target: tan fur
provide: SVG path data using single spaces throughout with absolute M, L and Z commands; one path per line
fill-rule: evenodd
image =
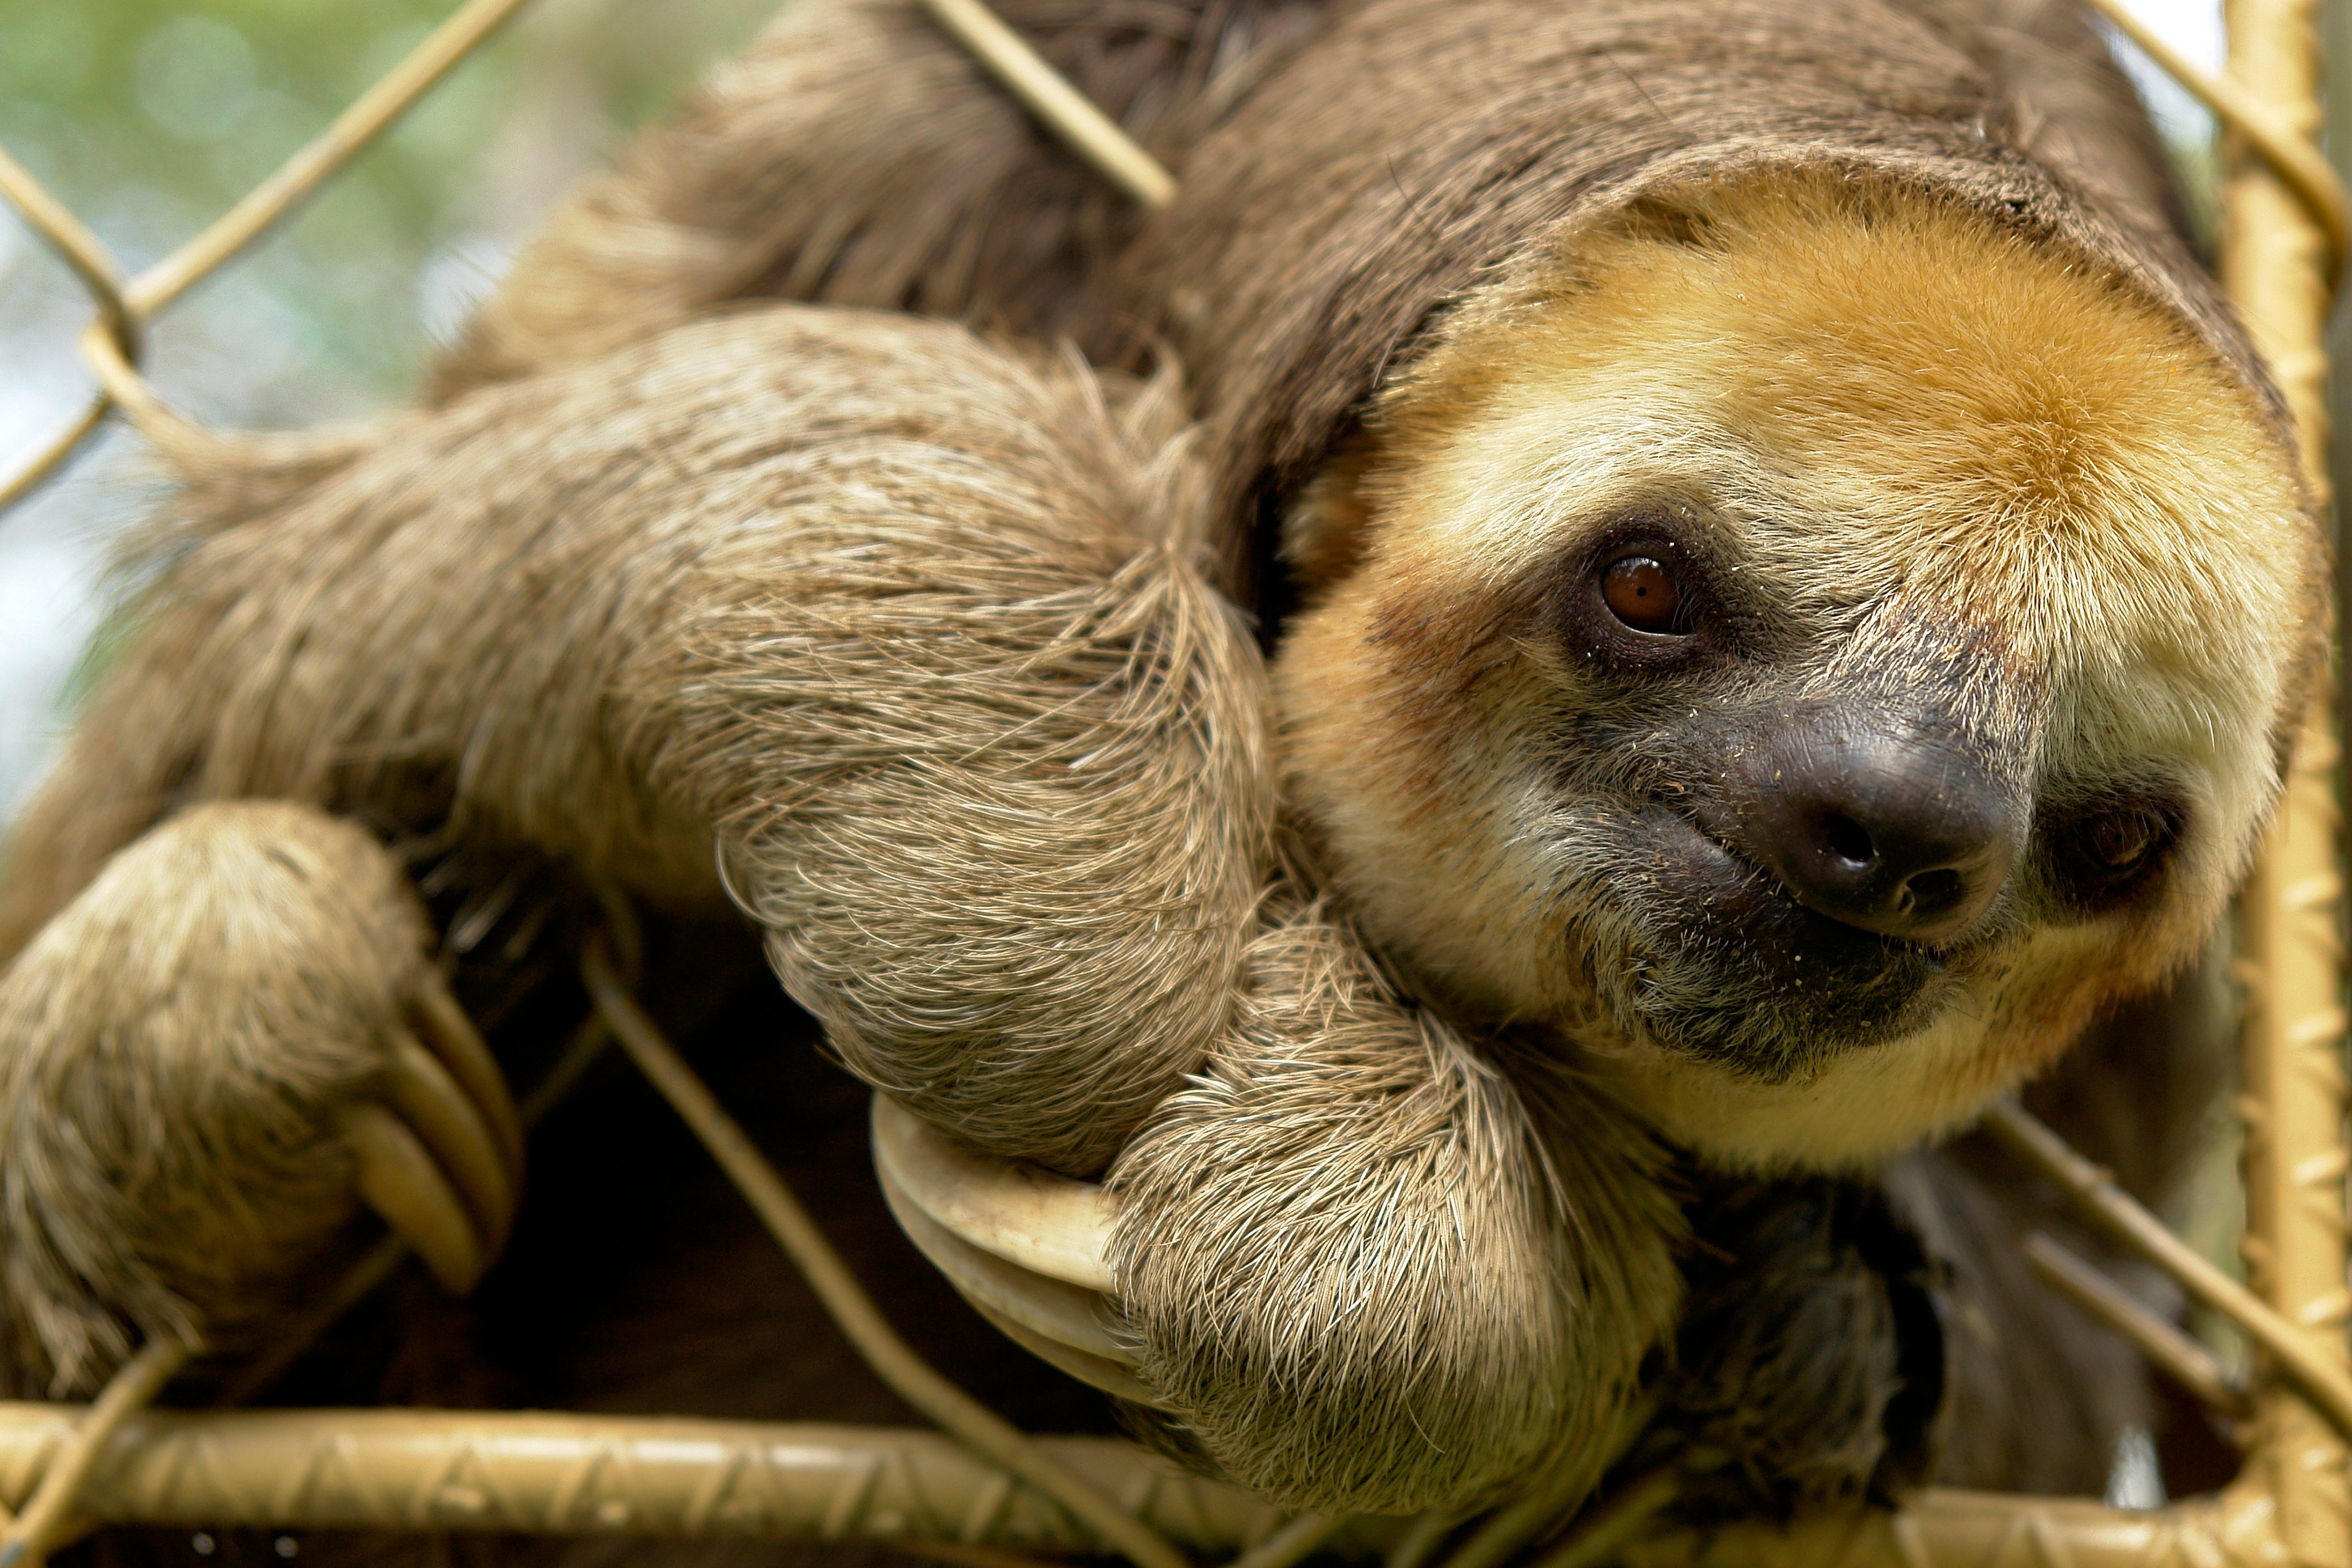
M 1276 664 L 1289 790 L 1329 843 L 1340 883 L 1386 947 L 1412 958 L 1431 988 L 1507 1019 L 1553 1019 L 1612 1059 L 1612 1076 L 1679 1140 L 1741 1162 L 1852 1165 L 1955 1124 L 2056 1055 L 2095 1014 L 2150 986 L 2196 953 L 2244 865 L 2276 786 L 2273 749 L 2307 653 L 2318 559 L 2291 463 L 2244 387 L 2189 334 L 2116 282 L 2028 246 L 1947 204 L 1799 176 L 1699 188 L 1675 208 L 1687 228 L 1662 233 L 1656 213 L 1565 242 L 1480 299 L 1382 401 L 1349 467 L 1315 495 L 1299 527 L 1315 559 L 1349 561 L 1298 619 Z M 1793 1086 L 1708 1073 L 1612 1026 L 1569 948 L 1600 967 L 1642 963 L 1558 882 L 1544 825 L 1544 739 L 1588 684 L 1549 652 L 1525 612 L 1529 581 L 1622 506 L 1660 498 L 1703 510 L 1727 553 L 1794 627 L 1824 628 L 1843 644 L 1790 690 L 1840 691 L 1858 666 L 1904 667 L 1925 625 L 1975 647 L 1987 716 L 2024 778 L 2100 777 L 2149 759 L 2192 769 L 2200 830 L 2162 906 L 2116 922 L 2023 934 L 1971 964 L 1937 1019 L 1910 1042 L 1848 1055 Z
M 427 958 L 433 935 L 407 880 L 370 835 L 310 808 L 267 801 L 197 806 L 120 852 L 0 977 L 0 1269 L 11 1310 L 0 1318 L 0 1366 L 10 1382 L 58 1396 L 88 1389 L 133 1347 L 132 1333 L 203 1332 L 225 1351 L 294 1299 L 321 1247 L 355 1209 L 335 1112 L 371 1092 L 424 989 L 440 983 Z
M 1350 930 L 1310 908 L 1286 913 L 1252 946 L 1250 989 L 1240 1019 L 1191 1086 L 1168 1101 L 1120 1160 L 1112 1184 L 1123 1204 L 1113 1251 L 1146 1376 L 1173 1396 L 1192 1446 L 1241 1482 L 1302 1507 L 1338 1495 L 1373 1511 L 1407 1511 L 1433 1497 L 1475 1497 L 1538 1465 L 1596 1475 L 1645 1347 L 1670 1323 L 1678 1292 L 1666 1242 L 1676 1223 L 1658 1185 L 1659 1154 L 1620 1110 L 1530 1053 L 1510 1076 L 1435 1019 L 1405 1007 L 1364 963 Z M 1257 1127 L 1245 1159 L 1234 1158 L 1234 1131 Z
M 1145 392 L 1115 426 L 1088 377 L 1012 360 L 948 325 L 790 308 L 686 328 L 622 360 L 510 389 L 395 425 L 373 452 L 289 505 L 199 529 L 151 601 L 144 629 L 22 826 L 0 930 L 31 931 L 96 862 L 183 797 L 268 794 L 438 820 L 445 831 L 572 859 L 657 902 L 711 902 L 727 887 L 766 928 L 779 968 L 860 1069 L 997 1147 L 1079 1170 L 1097 1168 L 1221 1026 L 1259 878 L 1266 809 L 1254 662 L 1231 619 L 1184 562 L 1196 494 L 1167 424 L 1166 388 Z M 1127 1049 L 1067 1081 L 1073 1049 L 1116 1027 Z M 941 833 L 947 799 L 975 834 Z M 1192 809 L 1204 792 L 1230 808 L 1213 820 Z
M 416 819 L 440 833 L 556 852 L 654 899 L 693 906 L 726 886 L 765 931 L 773 964 L 851 1066 L 983 1143 L 1084 1171 L 1097 1164 L 1206 1052 L 1243 1069 L 1312 1049 L 1356 1054 L 1366 1083 L 1320 1077 L 1336 1118 L 1303 1169 L 1272 1150 L 1230 1172 L 1262 1191 L 1359 1159 L 1380 1188 L 1412 1169 L 1430 1212 L 1396 1231 L 1394 1261 L 1433 1301 L 1415 1354 L 1451 1357 L 1385 1419 L 1370 1420 L 1353 1391 L 1401 1370 L 1347 1318 L 1285 1324 L 1292 1362 L 1338 1379 L 1299 1386 L 1326 1432 L 1355 1427 L 1366 1451 L 1341 1473 L 1320 1440 L 1299 1451 L 1301 1406 L 1266 1406 L 1203 1362 L 1187 1385 L 1209 1447 L 1240 1473 L 1287 1492 L 1394 1506 L 1486 1491 L 1563 1445 L 1589 1459 L 1673 1306 L 1666 1209 L 1628 1129 L 1566 1156 L 1573 1201 L 1528 1186 L 1525 1113 L 1506 1084 L 1386 998 L 1343 929 L 1293 913 L 1245 977 L 1234 972 L 1265 868 L 1260 685 L 1231 618 L 1185 564 L 1198 490 L 1166 425 L 1167 384 L 1134 391 L 1117 423 L 1087 375 L 1003 355 L 947 325 L 782 306 L 668 331 L 602 363 L 512 384 L 395 424 L 350 467 L 253 516 L 216 497 L 187 524 L 142 631 L 27 821 L 12 910 L 26 925 L 114 831 L 195 796 L 265 791 Z M 1139 1201 L 1130 1298 L 1153 1355 L 1178 1371 L 1202 1302 L 1196 1249 L 1164 1249 L 1155 1230 L 1190 1209 Z M 139 1294 L 98 1293 L 68 1324 L 111 1348 L 163 1324 Z M 1269 1229 L 1261 1243 L 1306 1249 L 1293 1267 L 1339 1289 L 1362 1237 L 1316 1243 Z M 87 1202 L 49 1186 L 26 1226 L 68 1246 L 90 1219 Z M 1519 1277 L 1543 1310 L 1462 1315 L 1450 1303 L 1499 1277 Z M 1120 1166 L 1139 1192 L 1183 1174 L 1173 1125 Z M 1412 1149 L 1445 1146 L 1465 1071 L 1484 1109 L 1466 1148 L 1425 1169 Z M 11 1037 L 16 1061 L 69 1061 L 70 1033 L 37 1020 Z M 169 1256 L 115 1268 L 160 1300 L 190 1289 Z M 205 1186 L 275 1190 L 274 1170 L 224 1155 Z M 136 843 L 123 875 L 156 876 L 149 850 L 194 819 L 174 816 Z M 1603 1261 L 1586 1288 L 1528 1261 L 1588 1254 Z M 91 895 L 135 921 L 144 892 L 103 882 Z M 1423 1231 L 1441 1216 L 1457 1251 L 1424 1269 Z M 134 1051 L 106 1082 L 135 1085 L 163 1070 Z M 169 1145 L 183 1124 L 153 1104 L 141 1135 Z M 317 1117 L 347 1092 L 324 1084 L 297 1097 Z M 286 1049 L 277 1032 L 239 1036 L 265 1063 Z M 1370 1040 L 1335 1032 L 1333 1011 L 1363 1013 Z M 195 895 L 238 894 L 184 867 Z

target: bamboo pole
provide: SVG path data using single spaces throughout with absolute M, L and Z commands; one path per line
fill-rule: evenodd
M 2242 903 L 2242 967 L 2248 1000 L 2242 1046 L 2246 1136 L 2247 1261 L 2253 1288 L 2307 1335 L 2309 1351 L 2339 1370 L 2347 1364 L 2347 1230 L 2345 1207 L 2342 921 L 2333 669 L 2324 670 L 2294 756 L 2278 819 Z M 2319 505 L 2328 500 L 2325 335 L 2330 303 L 2327 245 L 2311 209 L 2239 136 L 2231 135 L 2221 275 L 2283 391 L 2300 434 L 2305 475 Z M 2306 1404 L 2273 1381 L 2258 1400 L 2254 1451 L 2240 1487 L 2269 1496 L 2288 1561 L 2315 1568 L 2352 1564 L 2352 1497 L 2347 1497 L 2347 1446 Z M 2321 121 L 2317 0 L 2230 0 L 2226 9 L 2231 75 L 2302 136 L 2315 137 Z
M 96 1456 L 78 1491 L 76 1509 L 92 1521 L 190 1526 L 806 1541 L 926 1539 L 1050 1552 L 1104 1553 L 1107 1538 L 1045 1493 L 949 1437 L 924 1431 L 672 1417 L 393 1409 L 184 1413 L 150 1409 L 130 1416 Z M 1122 1440 L 1042 1437 L 1040 1448 L 1146 1523 L 1196 1551 L 1223 1557 L 1264 1542 L 1285 1524 L 1284 1511 L 1235 1488 L 1196 1477 Z M 25 1499 L 48 1466 L 71 1448 L 83 1406 L 0 1403 L 0 1499 Z M 1359 1522 L 1350 1555 L 1378 1549 L 1378 1525 Z

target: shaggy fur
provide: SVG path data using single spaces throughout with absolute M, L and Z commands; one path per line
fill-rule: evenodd
M 445 834 L 528 846 L 612 876 L 640 896 L 688 908 L 728 890 L 765 929 L 778 970 L 862 1073 L 995 1147 L 1082 1172 L 1097 1168 L 1223 1025 L 1263 870 L 1268 805 L 1255 655 L 1186 559 L 1198 496 L 1168 424 L 1168 387 L 1146 389 L 1116 425 L 1090 376 L 1053 363 L 1024 364 L 942 323 L 792 308 L 726 318 L 677 332 L 592 370 L 546 378 L 399 425 L 373 453 L 285 506 L 253 516 L 201 499 L 143 627 L 21 828 L 0 928 L 28 933 L 113 850 L 182 800 L 259 794 L 413 814 L 420 779 Z
M 1115 1248 L 1138 1354 L 1179 1407 L 1170 1441 L 1300 1504 L 1405 1509 L 1489 1498 L 1537 1464 L 1586 1472 L 1677 1311 L 1676 1207 L 1629 1100 L 1681 1138 L 1749 1165 L 1858 1163 L 2044 1064 L 2095 1009 L 2192 952 L 2265 811 L 2303 663 L 2317 550 L 2271 393 L 2218 297 L 2170 231 L 2158 157 L 2119 77 L 2072 7 L 2027 0 L 1621 0 L 1568 10 L 1487 0 L 1006 6 L 1051 57 L 1178 169 L 1179 200 L 1150 215 L 1122 207 L 898 0 L 807 4 L 550 225 L 442 371 L 436 410 L 404 416 L 298 472 L 202 475 L 152 555 L 144 624 L 16 838 L 0 910 L 0 956 L 31 942 L 121 851 L 122 910 L 152 904 L 142 836 L 189 801 L 251 795 L 312 802 L 488 860 L 553 858 L 675 911 L 740 902 L 785 982 L 859 1072 L 992 1147 L 1108 1176 L 1125 1197 Z M 1752 956 L 1815 929 L 1732 851 L 1726 748 L 1792 701 L 1871 703 L 1871 720 L 1943 726 L 2011 790 L 2038 845 L 1977 940 L 1803 998 Z M 1733 1324 L 1664 1393 L 1668 1428 L 1711 1434 L 1738 1408 L 1764 1501 L 1851 1492 L 1885 1470 L 1922 1388 L 1912 1263 L 1801 1223 L 1805 1196 L 1731 1207 L 1788 1321 L 1850 1324 L 1852 1359 L 1780 1355 Z M 1600 689 L 1552 620 L 1635 469 L 1689 548 L 1745 585 L 1738 666 Z M 125 1258 L 83 1309 L 16 1294 L 1 1312 L 19 1382 L 97 1375 L 126 1337 L 203 1310 L 171 1259 Z M 2147 900 L 2086 919 L 2049 871 L 2076 815 L 2158 783 L 2182 800 L 2189 831 Z M 2003 1244 L 2002 1176 L 1932 1158 L 1905 1216 L 1962 1301 L 2032 1343 L 2049 1307 L 1968 1256 Z M 1267 562 L 1280 517 L 1311 601 L 1278 648 L 1285 728 L 1268 740 L 1263 673 L 1213 581 L 1276 616 Z M 1265 907 L 1275 751 L 1347 922 L 1286 887 Z M 1979 1485 L 2074 1478 L 1983 1405 L 1954 1401 Z M 7 1209 L 0 1247 L 69 1253 L 110 1218 L 61 1187 Z M 1654 829 L 1714 843 L 1740 895 L 1709 914 L 1655 863 Z M 26 1081 L 77 1050 L 74 1020 L 43 1013 L 5 1044 Z M 1097 371 L 901 310 L 1072 340 Z M 2000 1334 L 1945 1337 L 1942 1382 L 1980 1387 Z M 349 1199 L 295 1189 L 289 1234 L 315 1235 Z M 2167 631 L 2245 626 L 2220 669 Z M 351 988 L 386 989 L 383 951 L 344 946 Z M 205 1182 L 268 1186 L 274 1171 L 231 1150 Z M 299 1047 L 268 1019 L 244 1038 L 257 1059 Z M 134 1051 L 109 1082 L 163 1075 Z
M 0 1365 L 11 1385 L 58 1394 L 86 1386 L 134 1347 L 127 1330 L 227 1340 L 287 1303 L 294 1281 L 355 1207 L 335 1112 L 377 1092 L 388 1051 L 408 1036 L 424 992 L 443 983 L 429 956 L 434 936 L 407 880 L 370 834 L 305 806 L 236 801 L 194 807 L 119 854 L 8 967 L 0 988 L 0 1269 L 11 1311 L 0 1322 Z
M 553 214 L 437 370 L 436 396 L 596 354 L 737 298 L 774 297 L 957 317 L 1042 338 L 1070 331 L 1105 335 L 1083 317 L 1089 280 L 1129 243 L 1139 222 L 1132 204 L 1047 137 L 991 77 L 915 6 L 894 0 L 831 0 L 795 7 Z M 1279 61 L 1325 24 L 1328 0 L 1193 0 L 1141 5 L 1008 0 L 993 6 L 1080 89 L 1164 159 L 1179 159 Z
M 1405 1008 L 1366 965 L 1351 936 L 1308 908 L 1278 920 L 1251 948 L 1250 992 L 1236 1027 L 1189 1087 L 1164 1104 L 1120 1159 L 1112 1184 L 1123 1205 L 1113 1257 L 1146 1378 L 1172 1396 L 1194 1444 L 1226 1474 L 1301 1507 L 1338 1494 L 1370 1511 L 1409 1511 L 1433 1497 L 1475 1496 L 1539 1464 L 1597 1472 L 1643 1350 L 1670 1322 L 1677 1291 L 1666 1240 L 1675 1224 L 1658 1181 L 1660 1156 L 1624 1113 L 1538 1055 L 1517 1063 L 1519 1087 L 1433 1017 Z M 1233 1157 L 1235 1129 L 1255 1128 L 1244 1159 Z

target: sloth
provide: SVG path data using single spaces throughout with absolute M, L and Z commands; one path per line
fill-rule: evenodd
M 2321 547 L 2279 400 L 2185 241 L 2146 121 L 2080 15 L 2028 0 L 1615 0 L 1563 10 L 1489 0 L 1248 0 L 1096 12 L 1023 0 L 1006 16 L 1179 175 L 1167 207 L 1129 210 L 897 0 L 805 4 L 557 214 L 440 364 L 425 406 L 288 447 L 177 452 L 181 492 L 140 541 L 131 629 L 11 844 L 0 915 L 0 1374 L 16 1392 L 87 1390 L 147 1334 L 197 1332 L 229 1367 L 289 1320 L 372 1206 L 454 1291 L 479 1281 L 510 1230 L 521 1155 L 504 1076 L 544 1057 L 566 994 L 533 967 L 604 897 L 647 912 L 640 985 L 657 1013 L 691 1023 L 749 933 L 843 1065 L 963 1138 L 1111 1186 L 1121 1330 L 1171 1414 L 1136 1420 L 1193 1461 L 1294 1505 L 1391 1512 L 1476 1505 L 1545 1476 L 1587 1486 L 1627 1452 L 1628 1416 L 1734 1455 L 1741 1506 L 1781 1506 L 1921 1479 L 2077 1486 L 2143 1385 L 2136 1362 L 2033 1296 L 1999 1249 L 2035 1197 L 1979 1151 L 1907 1153 L 2037 1074 L 2073 1134 L 2160 1196 L 2214 1079 L 2195 968 L 2268 816 L 2314 660 Z

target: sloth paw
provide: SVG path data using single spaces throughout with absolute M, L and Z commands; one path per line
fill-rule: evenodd
M 223 1350 L 317 1287 L 320 1253 L 364 1205 L 382 1216 L 451 1291 L 468 1291 L 503 1243 L 515 1207 L 522 1145 L 501 1073 L 432 966 L 425 912 L 382 847 L 358 829 L 303 806 L 237 801 L 194 808 L 128 847 L 0 973 L 0 1357 L 16 1381 L 44 1377 L 52 1389 L 89 1385 L 145 1335 L 200 1332 Z
M 1249 950 L 1251 983 L 1230 1030 L 1187 1089 L 1164 1103 L 1110 1172 L 1120 1206 L 1110 1249 L 1140 1376 L 1175 1417 L 1144 1428 L 1182 1456 L 1297 1509 L 1402 1513 L 1490 1502 L 1533 1475 L 1597 1478 L 1644 1349 L 1666 1330 L 1675 1292 L 1660 1188 L 1623 1112 L 1538 1071 L 1515 1081 L 1442 1022 L 1402 1003 L 1364 957 L 1353 934 L 1310 907 L 1268 927 Z
M 1725 1182 L 1690 1209 L 1694 1243 L 1685 1269 L 1689 1291 L 1671 1363 L 1652 1384 L 1660 1409 L 1650 1441 L 1680 1449 L 1693 1463 L 1680 1506 L 1706 1519 L 1788 1514 L 1806 1505 L 1865 1495 L 1879 1497 L 1925 1479 L 1943 1389 L 1943 1345 L 1925 1256 L 1873 1190 L 1828 1179 Z

